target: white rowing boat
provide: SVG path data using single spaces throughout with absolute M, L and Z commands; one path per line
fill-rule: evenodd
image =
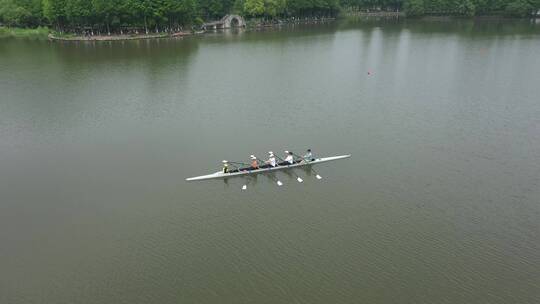
M 279 166 L 267 168 L 263 168 L 254 170 L 239 171 L 239 172 L 224 173 L 221 171 L 211 174 L 200 176 L 188 178 L 187 177 L 186 181 L 198 181 L 203 180 L 224 178 L 233 177 L 252 174 L 262 173 L 270 171 L 280 170 L 294 168 L 311 165 L 332 161 L 348 158 L 352 155 L 341 155 L 337 156 L 318 158 L 312 161 L 306 162 L 302 161 L 302 162 L 289 165 Z

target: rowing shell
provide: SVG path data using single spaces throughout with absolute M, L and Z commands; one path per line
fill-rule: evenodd
M 228 173 L 224 173 L 221 171 L 211 174 L 200 176 L 188 178 L 187 177 L 186 181 L 196 181 L 212 179 L 224 178 L 240 176 L 244 175 L 262 173 L 270 171 L 286 169 L 300 167 L 305 166 L 337 160 L 342 159 L 348 158 L 352 155 L 342 155 L 338 156 L 334 156 L 330 157 L 318 158 L 312 161 L 308 162 L 302 162 L 290 165 L 267 168 L 237 172 Z

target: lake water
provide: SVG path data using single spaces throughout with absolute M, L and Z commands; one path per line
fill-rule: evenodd
M 540 24 L 527 21 L 345 21 L 323 25 L 288 27 L 258 31 L 232 31 L 174 40 L 158 40 L 105 43 L 54 43 L 46 41 L 0 40 L 0 303 L 536 303 L 540 302 Z M 308 171 L 283 172 L 250 180 L 247 191 L 241 191 L 243 179 L 187 183 L 184 178 L 219 171 L 221 159 L 247 161 L 251 153 L 263 157 L 270 149 L 280 154 L 287 149 L 299 153 L 311 147 L 318 156 L 352 154 L 352 158 L 315 167 L 322 181 Z M 303 184 L 296 182 L 294 173 L 306 179 Z M 278 177 L 285 185 L 278 188 L 273 179 Z

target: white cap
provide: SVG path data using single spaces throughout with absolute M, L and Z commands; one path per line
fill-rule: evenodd
M 271 151 L 267 152 L 271 155 L 273 155 L 273 152 Z
M 250 157 L 252 160 L 256 160 L 256 157 L 253 155 L 252 155 Z
M 223 160 L 222 163 L 228 163 L 228 161 L 227 160 Z
M 284 152 L 287 154 L 289 154 L 289 151 L 285 150 Z

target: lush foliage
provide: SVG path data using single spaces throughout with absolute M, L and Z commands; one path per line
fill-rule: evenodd
M 49 29 L 47 27 L 27 28 L 4 27 L 0 27 L 0 38 L 16 37 L 17 38 L 27 38 L 46 39 L 49 33 Z
M 408 15 L 411 16 L 420 16 L 424 14 L 424 0 L 410 0 L 405 3 L 405 11 L 406 9 Z
M 519 17 L 524 17 L 534 13 L 540 9 L 540 0 L 341 0 L 341 5 L 345 7 L 350 7 L 359 9 L 400 11 L 402 10 L 406 11 L 408 16 L 439 15 L 474 16 L 500 14 Z
M 522 0 L 517 0 L 510 2 L 506 7 L 506 11 L 508 15 L 510 15 L 518 17 L 522 17 L 526 16 L 533 10 L 535 5 L 532 1 Z M 536 9 L 538 9 L 538 6 L 536 6 Z
M 43 20 L 42 11 L 42 5 L 41 0 L 0 0 L 0 22 L 6 25 L 11 26 L 19 26 L 23 25 L 28 26 L 36 26 L 41 24 Z
M 408 15 L 419 16 L 426 14 L 433 15 L 444 15 L 473 16 L 499 14 L 519 17 L 525 17 L 533 14 L 540 9 L 540 0 L 406 0 L 404 8 Z
M 204 20 L 218 19 L 229 13 L 236 13 L 252 17 L 260 17 L 269 19 L 286 17 L 333 16 L 342 8 L 400 11 L 406 11 L 409 16 L 436 15 L 455 15 L 468 16 L 494 14 L 502 14 L 521 17 L 529 15 L 540 9 L 540 0 L 0 0 L 0 25 L 12 27 L 24 27 L 51 26 L 57 29 L 80 30 L 90 29 L 108 32 L 132 28 L 145 28 L 147 32 L 153 30 L 160 30 L 194 24 L 200 24 Z
M 166 28 L 177 28 L 185 25 L 198 24 L 205 20 L 213 20 L 218 19 L 229 13 L 237 13 L 247 16 L 270 18 L 296 16 L 320 16 L 335 15 L 339 9 L 339 0 L 0 0 L 0 23 L 8 26 L 29 27 L 35 27 L 41 25 L 48 25 L 58 29 L 81 30 L 99 30 L 103 32 L 119 31 L 120 29 L 143 28 L 147 30 L 162 30 Z

